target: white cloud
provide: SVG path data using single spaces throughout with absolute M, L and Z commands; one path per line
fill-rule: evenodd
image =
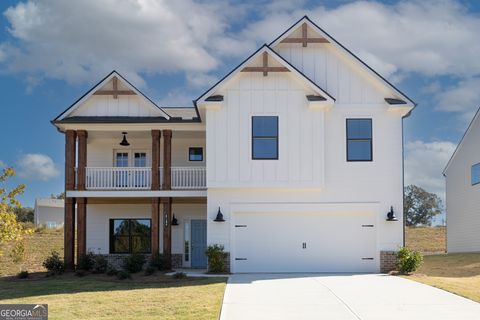
M 189 84 L 195 87 L 201 87 L 206 88 L 204 87 L 209 87 L 215 83 L 218 79 L 216 76 L 211 75 L 203 73 L 187 73 L 186 77 Z
M 70 2 L 59 0 L 29 0 L 8 8 L 4 14 L 9 24 L 9 31 L 15 41 L 0 43 L 0 61 L 9 72 L 32 74 L 44 78 L 52 78 L 75 82 L 97 79 L 115 68 L 138 85 L 143 85 L 142 73 L 186 72 L 192 74 L 208 74 L 218 66 L 226 56 L 245 57 L 263 42 L 268 43 L 306 13 L 316 22 L 382 74 L 397 79 L 404 73 L 414 72 L 429 75 L 443 75 L 472 76 L 480 73 L 480 43 L 477 32 L 480 28 L 480 16 L 468 12 L 462 4 L 452 0 L 420 0 L 402 1 L 392 5 L 368 1 L 358 1 L 331 8 L 307 5 L 306 1 L 285 1 L 245 3 L 216 0 L 199 2 L 194 0 L 145 0 L 103 1 L 89 0 Z M 245 19 L 251 13 L 261 17 L 255 22 Z
M 469 123 L 480 106 L 480 78 L 470 78 L 460 81 L 453 86 L 438 91 L 435 96 L 437 103 L 437 110 L 451 112 L 459 113 L 463 120 L 462 129 L 465 123 Z
M 59 175 L 59 171 L 56 166 L 52 159 L 48 156 L 43 154 L 26 154 L 22 155 L 18 162 L 19 173 L 18 171 L 19 177 L 36 180 L 41 180 L 46 181 Z
M 61 0 L 38 1 L 30 0 L 7 9 L 4 14 L 9 23 L 9 32 L 15 39 L 15 45 L 11 43 L 3 43 L 1 47 L 7 70 L 17 73 L 36 73 L 48 78 L 62 79 L 71 82 L 80 82 L 99 78 L 113 69 L 117 69 L 138 85 L 144 83 L 139 73 L 176 72 L 174 71 L 205 72 L 217 67 L 218 61 L 208 50 L 211 44 L 219 37 L 224 37 L 231 9 L 221 1 L 201 3 L 191 0 L 162 1 L 146 0 L 139 1 L 91 0 L 68 2 Z
M 406 155 L 405 164 L 405 185 L 413 184 L 421 187 L 430 192 L 436 193 L 443 199 L 445 199 L 445 182 L 442 172 L 457 146 L 453 143 L 448 141 L 442 141 L 426 142 L 418 140 L 406 143 L 405 150 Z
M 7 164 L 1 160 L 0 161 L 0 169 L 6 168 L 7 166 Z
M 254 39 L 260 42 L 270 41 L 305 13 L 320 26 L 363 59 L 375 69 L 384 75 L 389 76 L 396 72 L 415 72 L 430 76 L 439 75 L 449 75 L 470 76 L 480 73 L 480 43 L 477 32 L 480 28 L 480 17 L 467 11 L 461 4 L 452 0 L 412 0 L 410 1 L 401 1 L 393 5 L 383 4 L 371 1 L 357 1 L 329 9 L 319 6 L 306 10 L 299 8 L 288 11 L 270 12 L 261 20 L 248 26 L 242 33 L 244 41 Z

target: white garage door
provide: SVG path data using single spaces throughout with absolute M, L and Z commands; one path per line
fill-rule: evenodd
M 373 272 L 377 271 L 375 218 L 374 214 L 356 213 L 336 213 L 236 213 L 234 223 L 234 272 L 238 273 L 247 272 Z

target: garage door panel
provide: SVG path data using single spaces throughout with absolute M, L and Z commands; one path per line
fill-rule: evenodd
M 235 225 L 243 227 L 235 227 L 234 232 L 235 258 L 235 272 L 365 272 L 376 271 L 376 235 L 373 214 L 357 213 L 338 213 L 332 214 L 311 212 L 313 213 L 235 213 Z

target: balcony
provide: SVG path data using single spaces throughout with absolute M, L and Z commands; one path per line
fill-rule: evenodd
M 152 181 L 151 167 L 86 167 L 86 182 L 85 186 L 86 190 L 150 190 Z M 197 190 L 206 189 L 206 167 L 171 167 L 171 190 Z M 163 181 L 163 168 L 160 166 L 160 181 Z

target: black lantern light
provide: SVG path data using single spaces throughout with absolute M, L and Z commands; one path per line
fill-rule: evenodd
M 387 219 L 385 220 L 390 221 L 398 221 L 397 217 L 395 215 L 393 208 L 393 206 L 391 206 L 390 210 L 387 214 Z
M 216 218 L 213 220 L 216 222 L 223 222 L 225 221 L 223 217 L 223 215 L 220 209 L 220 207 L 219 207 Z
M 178 226 L 178 221 L 174 214 L 173 213 L 173 217 L 171 223 L 172 226 Z
M 123 136 L 123 138 L 121 142 L 120 143 L 121 146 L 128 146 L 131 144 L 127 141 L 126 136 L 127 132 L 122 132 Z

